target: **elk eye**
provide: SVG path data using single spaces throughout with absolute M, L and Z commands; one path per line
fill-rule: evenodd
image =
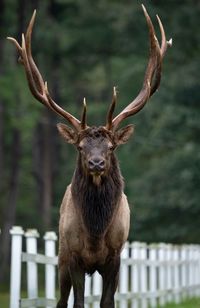
M 114 146 L 112 145 L 110 146 L 109 147 L 110 152 L 111 151 L 114 150 Z
M 82 150 L 82 146 L 78 145 L 77 148 L 80 152 Z

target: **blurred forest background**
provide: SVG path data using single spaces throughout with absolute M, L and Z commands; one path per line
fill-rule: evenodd
M 88 121 L 90 125 L 104 125 L 107 110 L 111 100 L 113 86 L 117 86 L 118 94 L 117 113 L 136 96 L 141 87 L 148 56 L 148 32 L 140 1 L 132 0 L 48 0 L 44 1 L 38 0 L 0 0 L 0 226 L 1 230 L 0 245 L 0 281 L 5 280 L 6 266 L 9 260 L 9 229 L 15 224 L 28 228 L 37 228 L 42 235 L 45 230 L 58 230 L 59 208 L 66 187 L 70 182 L 76 162 L 76 150 L 70 145 L 65 144 L 58 134 L 56 126 L 60 119 L 35 100 L 29 92 L 23 68 L 17 62 L 17 55 L 14 46 L 6 40 L 7 35 L 21 39 L 21 34 L 26 28 L 34 8 L 38 11 L 33 36 L 33 54 L 53 97 L 57 103 L 79 118 L 83 97 L 86 97 L 88 104 Z M 156 18 L 156 13 L 161 17 L 168 39 L 173 38 L 173 47 L 168 50 L 164 60 L 162 81 L 160 89 L 141 112 L 126 122 L 136 124 L 135 134 L 129 143 L 117 150 L 126 185 L 125 190 L 131 206 L 132 218 L 130 240 L 151 241 L 163 241 L 179 243 L 200 242 L 200 142 L 200 92 L 199 88 L 200 76 L 200 0 L 143 0 L 160 36 Z

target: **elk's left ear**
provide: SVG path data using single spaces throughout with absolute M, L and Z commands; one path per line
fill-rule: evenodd
M 75 144 L 77 141 L 78 140 L 78 136 L 76 132 L 72 129 L 66 125 L 61 123 L 58 123 L 57 126 L 58 130 L 62 137 L 64 137 L 64 138 L 67 142 L 71 144 Z
M 129 125 L 125 127 L 120 129 L 117 132 L 116 130 L 115 137 L 115 141 L 117 145 L 123 144 L 127 142 L 132 134 L 133 134 L 134 130 L 134 126 L 133 125 Z

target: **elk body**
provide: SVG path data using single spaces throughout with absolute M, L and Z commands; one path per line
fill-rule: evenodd
M 59 263 L 60 297 L 57 307 L 62 308 L 67 307 L 68 297 L 72 286 L 74 293 L 74 307 L 84 308 L 84 281 L 86 273 L 92 274 L 97 270 L 103 277 L 103 290 L 100 304 L 101 308 L 114 308 L 114 294 L 117 287 L 120 263 L 120 252 L 128 236 L 130 219 L 129 206 L 123 190 L 123 182 L 117 158 L 114 151 L 119 145 L 126 143 L 133 132 L 132 124 L 118 130 L 119 124 L 126 118 L 135 114 L 142 109 L 147 101 L 159 87 L 161 76 L 161 66 L 164 55 L 171 42 L 166 40 L 164 29 L 158 15 L 157 17 L 161 33 L 162 41 L 160 46 L 156 37 L 154 28 L 146 9 L 142 6 L 149 30 L 150 44 L 150 54 L 142 88 L 137 97 L 123 110 L 117 116 L 113 117 L 116 101 L 116 91 L 114 87 L 112 102 L 108 112 L 106 125 L 98 127 L 89 127 L 86 122 L 86 104 L 84 98 L 84 103 L 81 122 L 54 102 L 50 95 L 47 87 L 32 57 L 31 48 L 31 37 L 36 11 L 34 13 L 27 29 L 26 35 L 22 34 L 22 42 L 21 46 L 14 38 L 7 38 L 15 44 L 20 56 L 20 61 L 24 66 L 30 90 L 35 98 L 50 109 L 63 117 L 71 124 L 72 128 L 64 124 L 58 124 L 58 130 L 67 142 L 72 144 L 78 149 L 78 157 L 77 164 L 71 184 L 68 186 L 61 205 L 59 229 Z

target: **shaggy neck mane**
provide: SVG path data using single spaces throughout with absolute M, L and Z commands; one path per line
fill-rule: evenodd
M 97 237 L 101 236 L 109 225 L 112 219 L 114 211 L 117 206 L 123 190 L 123 180 L 119 168 L 118 161 L 113 153 L 111 160 L 111 166 L 107 176 L 102 176 L 101 181 L 99 185 L 95 185 L 91 176 L 85 174 L 82 168 L 81 163 L 81 159 L 79 155 L 77 166 L 72 182 L 72 195 L 75 201 L 76 206 L 80 208 L 85 226 L 91 236 Z

